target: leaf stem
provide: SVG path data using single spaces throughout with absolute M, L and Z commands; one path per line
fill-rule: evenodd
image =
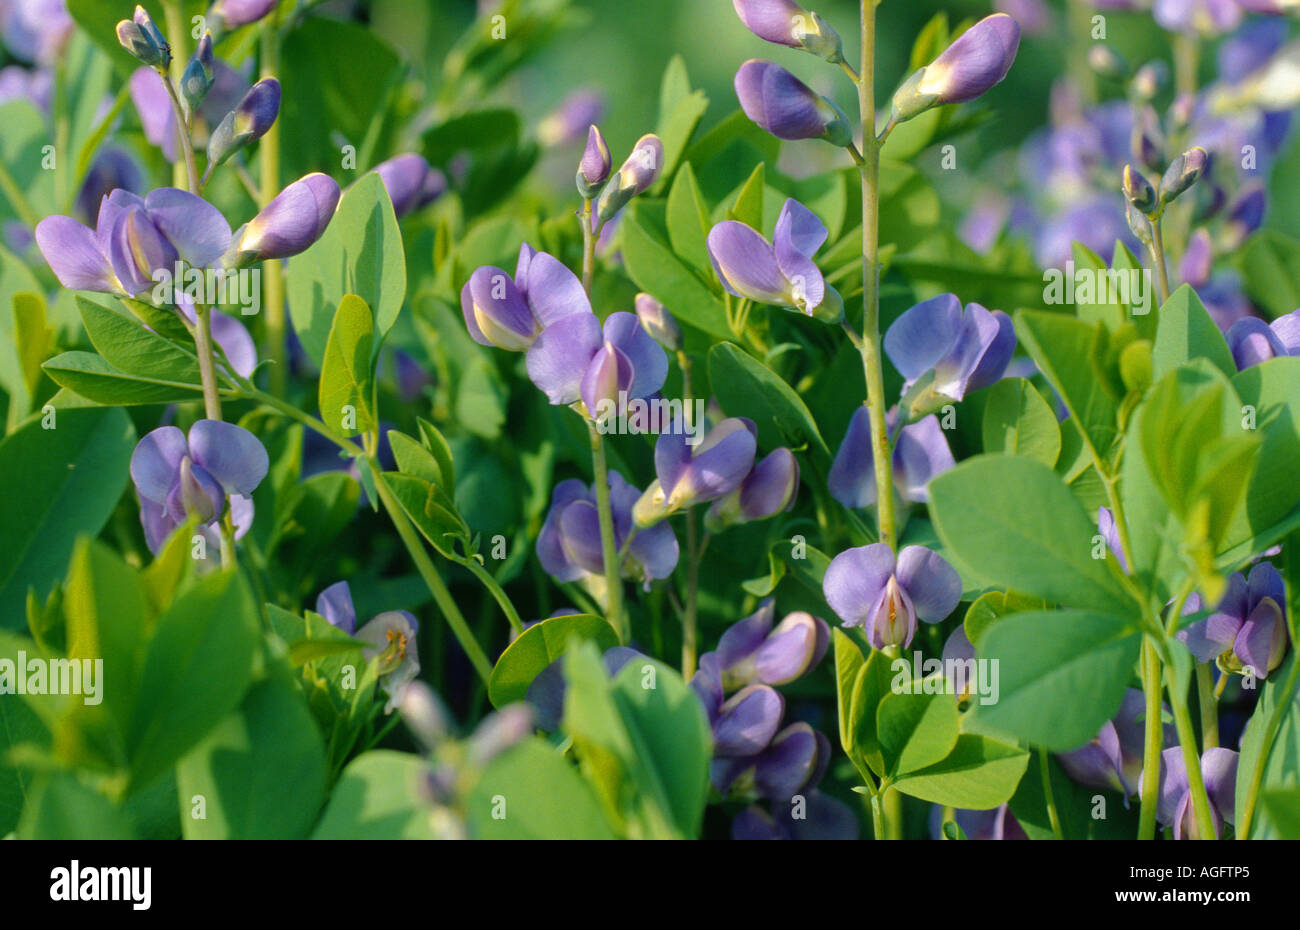
M 1219 747 L 1219 735 L 1217 701 L 1215 694 L 1211 668 L 1208 662 L 1197 665 L 1197 688 L 1203 746 L 1207 749 Z
M 1197 751 L 1196 741 L 1187 705 L 1186 694 L 1179 695 L 1174 667 L 1170 664 L 1165 666 L 1165 679 L 1175 720 L 1175 724 L 1183 755 L 1193 810 L 1200 838 L 1206 840 L 1215 839 L 1216 835 L 1208 795 L 1201 771 L 1200 756 Z
M 469 570 L 490 592 L 501 608 L 512 628 L 517 633 L 522 633 L 524 625 L 510 598 L 506 594 L 494 576 L 474 557 L 463 559 L 463 563 Z
M 1139 791 L 1140 802 L 1138 840 L 1151 840 L 1155 839 L 1159 786 L 1160 757 L 1163 747 L 1163 729 L 1161 714 L 1160 660 L 1150 639 L 1144 636 L 1141 649 L 1142 665 L 1142 682 L 1145 701 L 1143 766 Z
M 1039 752 L 1040 762 L 1040 770 L 1045 803 L 1052 831 L 1056 839 L 1064 841 L 1064 835 L 1057 809 L 1051 782 L 1049 761 L 1047 751 L 1040 748 Z
M 285 397 L 288 375 L 288 360 L 286 348 L 286 329 L 284 268 L 282 259 L 263 263 L 263 302 L 265 310 L 265 335 L 267 343 L 267 356 L 279 362 L 269 372 L 268 388 L 273 395 Z M 279 193 L 280 171 L 280 120 L 276 119 L 260 140 L 258 150 L 260 190 L 259 207 L 265 207 Z M 273 14 L 261 25 L 260 48 L 260 74 L 262 78 L 275 77 L 280 69 L 280 34 L 277 28 L 278 15 Z
M 222 420 L 221 406 L 213 361 L 213 345 L 211 331 L 211 311 L 206 305 L 196 304 L 197 323 L 194 333 L 204 401 L 205 415 L 208 419 Z

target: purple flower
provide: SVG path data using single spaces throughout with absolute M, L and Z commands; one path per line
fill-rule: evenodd
M 668 351 L 678 351 L 682 345 L 682 333 L 680 327 L 670 311 L 666 309 L 662 303 L 647 293 L 638 293 L 634 300 L 635 313 L 646 331 Z
M 553 491 L 551 508 L 536 542 L 537 554 L 544 570 L 558 581 L 565 582 L 604 575 L 604 564 L 598 513 L 594 490 L 575 478 L 558 483 Z M 676 566 L 679 554 L 678 543 L 669 525 L 662 525 L 637 532 L 628 547 L 627 559 L 622 566 L 622 576 L 642 581 L 647 587 L 651 581 L 668 577 Z M 621 551 L 633 529 L 632 508 L 641 494 L 617 472 L 609 471 L 610 498 L 614 525 L 616 549 Z
M 967 304 L 964 313 L 959 298 L 952 294 L 944 294 L 916 305 L 903 313 L 889 328 L 884 337 L 884 349 L 905 380 L 904 389 L 905 398 L 916 385 L 918 394 L 909 403 L 914 416 L 963 399 L 968 392 L 992 384 L 1001 378 L 1015 350 L 1016 338 L 1011 319 L 1001 311 L 990 312 L 979 304 Z
M 836 144 L 843 145 L 849 140 L 845 116 L 828 100 L 822 97 L 784 68 L 772 62 L 760 59 L 751 59 L 742 64 L 735 75 L 734 86 L 741 107 L 753 122 L 780 139 L 795 140 L 825 137 Z
M 278 0 L 217 0 L 212 9 L 212 14 L 219 17 L 226 27 L 233 28 L 256 22 L 265 17 L 275 6 Z
M 730 220 L 716 224 L 709 232 L 707 243 L 710 259 L 721 282 L 729 293 L 761 303 L 796 309 L 808 315 L 834 323 L 842 313 L 842 302 L 836 292 L 826 284 L 812 256 L 826 240 L 827 230 L 818 217 L 797 201 L 787 198 L 778 218 L 771 244 L 757 231 L 742 222 Z M 813 312 L 824 303 L 826 308 L 820 313 Z
M 887 428 L 891 437 L 896 437 L 891 458 L 894 485 L 900 499 L 912 503 L 928 503 L 928 482 L 956 465 L 938 418 L 932 414 L 897 430 L 898 412 L 896 407 L 887 416 Z M 868 411 L 864 405 L 855 410 L 828 476 L 828 485 L 833 498 L 849 509 L 876 505 L 876 480 Z
M 1017 819 L 1011 812 L 1008 804 L 1004 804 L 996 808 L 987 810 L 954 809 L 953 818 L 967 840 L 976 841 L 1029 840 L 1027 835 Z M 936 804 L 932 809 L 931 820 L 931 834 L 934 839 L 942 839 L 942 808 Z
M 378 658 L 378 673 L 381 678 L 381 686 L 389 697 L 384 713 L 391 713 L 402 701 L 407 687 L 419 673 L 420 666 L 416 645 L 419 624 L 414 615 L 402 610 L 381 612 L 357 631 L 355 609 L 347 581 L 340 581 L 324 589 L 317 598 L 316 612 L 330 623 L 344 632 L 371 645 L 361 651 L 367 662 Z
M 1138 793 L 1144 752 L 1145 724 L 1145 699 L 1141 690 L 1129 688 L 1113 721 L 1106 722 L 1092 741 L 1077 749 L 1056 756 L 1070 779 L 1084 786 L 1117 790 L 1127 798 Z M 1176 745 L 1176 734 L 1172 724 L 1162 724 L 1162 746 Z
M 752 805 L 740 813 L 732 823 L 731 836 L 732 840 L 857 840 L 859 835 L 858 821 L 851 808 L 836 799 L 813 788 L 805 793 L 803 805 L 789 804 L 774 804 L 772 814 L 757 805 Z
M 719 532 L 729 526 L 764 519 L 790 509 L 794 503 L 799 483 L 799 466 L 794 454 L 787 448 L 781 446 L 755 465 L 737 488 L 714 501 L 705 517 L 705 528 L 712 533 Z
M 531 380 L 556 405 L 582 401 L 589 416 L 601 423 L 623 409 L 626 400 L 648 397 L 662 388 L 669 366 L 663 349 L 641 326 L 636 314 L 624 312 L 611 313 L 602 325 L 593 313 L 579 311 L 546 325 L 527 351 L 526 368 Z
M 76 200 L 75 216 L 87 225 L 95 223 L 103 198 L 120 189 L 137 194 L 143 187 L 143 175 L 134 160 L 123 150 L 114 146 L 105 146 L 96 157 L 84 180 Z
M 607 180 L 611 169 L 611 158 L 607 144 L 597 126 L 593 124 L 588 127 L 588 138 L 575 180 L 580 196 L 587 200 L 592 199 Z
M 536 252 L 525 242 L 521 247 L 514 279 L 496 266 L 482 266 L 475 270 L 460 292 L 462 308 L 469 335 L 479 344 L 514 351 L 523 351 L 531 347 L 544 328 L 572 315 L 592 317 L 591 306 L 580 280 L 565 266 L 546 252 Z M 591 328 L 585 321 L 580 326 Z
M 1262 226 L 1267 204 L 1267 193 L 1261 184 L 1251 184 L 1242 188 L 1229 206 L 1227 220 L 1227 240 L 1235 248 Z
M 813 25 L 812 14 L 793 0 L 733 0 L 733 4 L 740 19 L 748 29 L 761 39 L 794 48 L 801 47 L 800 35 Z
M 774 600 L 769 598 L 763 601 L 755 613 L 731 626 L 720 638 L 716 652 L 719 673 L 724 690 L 732 691 L 750 684 L 783 685 L 795 680 L 811 670 L 825 654 L 830 636 L 829 628 L 824 621 L 805 612 L 790 613 L 773 629 L 775 611 Z
M 446 179 L 441 171 L 431 166 L 421 155 L 414 153 L 404 153 L 393 157 L 376 166 L 374 170 L 382 179 L 393 205 L 395 215 L 400 218 L 433 202 L 445 192 L 447 186 Z
M 127 52 L 147 66 L 166 69 L 171 61 L 171 50 L 167 42 L 143 6 L 137 5 L 132 19 L 118 22 L 116 32 L 119 43 Z
M 0 105 L 15 100 L 28 100 L 40 110 L 49 112 L 53 91 L 53 72 L 48 69 L 29 70 L 18 65 L 8 65 L 0 69 Z
M 663 166 L 664 152 L 662 141 L 655 134 L 646 134 L 639 139 L 617 173 L 604 188 L 596 206 L 597 217 L 601 224 L 608 222 L 635 196 L 645 191 L 657 178 Z
M 1263 679 L 1281 664 L 1286 652 L 1288 636 L 1285 609 L 1285 586 L 1281 576 L 1270 562 L 1260 562 L 1252 568 L 1248 579 L 1240 571 L 1230 576 L 1225 594 L 1212 615 L 1179 631 L 1177 636 L 1201 664 L 1217 658 L 1220 667 L 1228 671 L 1251 669 L 1256 677 Z
M 537 135 L 540 144 L 549 148 L 567 144 L 579 140 L 586 132 L 590 143 L 589 128 L 600 119 L 605 109 L 605 96 L 597 89 L 580 89 L 567 95 L 557 109 L 543 118 L 538 124 Z M 606 149 L 606 174 L 609 168 L 608 153 Z
M 302 253 L 321 237 L 333 216 L 340 197 L 339 185 L 332 178 L 321 173 L 311 173 L 287 186 L 245 226 L 235 247 L 241 264 L 290 257 Z
M 1244 317 L 1233 323 L 1227 330 L 1226 339 L 1238 369 L 1243 370 L 1275 357 L 1300 356 L 1300 309 L 1282 316 L 1268 324 L 1256 317 Z
M 251 495 L 269 470 L 268 454 L 257 437 L 243 428 L 220 421 L 203 419 L 194 423 L 187 437 L 178 427 L 166 426 L 153 430 L 140 440 L 131 456 L 130 473 L 141 503 L 141 517 L 150 551 L 157 553 L 172 530 L 194 516 L 202 528 L 211 528 L 225 514 L 228 496 L 237 539 L 250 528 L 253 514 Z
M 1172 827 L 1174 839 L 1211 839 L 1200 836 L 1193 808 L 1183 751 L 1179 746 L 1162 751 L 1160 763 L 1159 792 L 1157 819 L 1163 825 Z M 1200 760 L 1202 776 L 1208 797 L 1215 839 L 1221 838 L 1223 821 L 1234 822 L 1236 776 L 1239 756 L 1236 751 L 1215 747 L 1206 750 Z
M 1197 229 L 1190 238 L 1179 265 L 1179 274 L 1183 282 L 1195 288 L 1204 287 L 1210 280 L 1213 258 L 1211 241 L 1208 231 L 1203 227 Z
M 1152 14 L 1155 20 L 1163 29 L 1180 32 L 1194 32 L 1206 36 L 1214 36 L 1234 30 L 1241 22 L 1242 10 L 1238 0 L 1153 0 Z
M 159 188 L 143 198 L 122 189 L 102 199 L 94 231 L 66 216 L 53 216 L 43 219 L 34 231 L 39 248 L 62 285 L 70 289 L 136 295 L 155 286 L 154 273 L 165 269 L 169 274 L 178 258 L 197 268 L 216 265 L 231 243 L 231 231 L 222 214 L 208 202 L 186 191 L 174 188 Z
M 0 4 L 0 31 L 3 35 L 4 46 L 17 58 L 32 64 L 46 66 L 55 64 L 75 25 L 66 8 L 64 0 L 7 0 Z
M 931 63 L 917 70 L 894 94 L 890 122 L 907 120 L 934 106 L 966 102 L 977 98 L 1003 80 L 1015 59 L 1020 37 L 1020 28 L 1014 19 L 1002 12 L 982 19 L 965 32 Z
M 533 712 L 535 723 L 538 728 L 547 732 L 558 731 L 563 715 L 564 699 L 567 688 L 563 673 L 563 656 L 553 661 L 537 675 L 527 689 L 525 700 Z M 617 675 L 626 664 L 636 658 L 644 658 L 644 654 L 633 648 L 622 646 L 615 646 L 605 651 L 602 656 L 605 673 L 611 678 Z M 552 617 L 575 614 L 580 612 L 571 608 L 552 613 Z
M 888 544 L 876 543 L 840 552 L 830 563 L 823 578 L 823 591 L 827 601 L 846 627 L 863 627 L 873 648 L 882 649 L 888 646 L 909 645 L 916 631 L 918 619 L 935 624 L 947 617 L 961 600 L 962 584 L 957 572 L 939 555 L 926 547 L 910 546 L 903 548 L 896 558 Z
M 753 794 L 776 801 L 786 801 L 819 782 L 829 762 L 831 751 L 828 739 L 805 722 L 797 722 L 786 727 L 773 735 L 767 745 L 753 755 L 715 757 L 710 766 L 710 778 L 715 788 L 722 794 Z M 747 698 L 746 706 L 754 701 Z
M 662 433 L 656 443 L 655 458 L 657 478 L 636 503 L 634 512 L 637 526 L 648 527 L 683 508 L 720 498 L 739 487 L 752 468 L 756 446 L 756 429 L 752 421 L 742 418 L 729 418 L 721 421 L 694 447 L 682 433 Z
M 264 135 L 274 123 L 279 113 L 281 97 L 281 86 L 276 78 L 264 78 L 253 85 L 236 106 L 225 116 L 209 138 L 207 150 L 210 171 L 213 166 L 222 164 L 234 154 Z

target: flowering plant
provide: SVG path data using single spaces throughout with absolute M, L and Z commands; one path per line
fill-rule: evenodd
M 0 4 L 7 63 L 0 72 L 0 386 L 6 410 L 0 456 L 0 838 L 905 838 L 1032 838 L 1293 838 L 1300 812 L 1300 681 L 1294 600 L 1300 577 L 1300 240 L 1266 206 L 1295 201 L 1295 44 L 1279 26 L 1291 3 L 1098 3 L 1101 34 L 1071 35 L 1042 128 L 1016 74 L 1021 47 L 1058 44 L 1040 0 L 1020 0 L 961 24 L 863 1 L 855 23 L 786 0 L 712 0 L 726 70 L 695 89 L 683 54 L 668 59 L 654 116 L 604 121 L 604 93 L 581 87 L 546 116 L 531 120 L 542 48 L 581 24 L 569 0 L 486 2 L 456 42 L 422 44 L 396 6 L 217 0 L 191 27 L 181 0 L 130 5 L 11 0 Z M 1106 19 L 1141 23 L 1132 41 L 1106 38 Z

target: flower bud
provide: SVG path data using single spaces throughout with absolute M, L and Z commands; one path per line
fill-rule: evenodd
M 759 126 L 779 138 L 789 140 L 829 137 L 832 132 L 844 140 L 835 142 L 842 146 L 847 140 L 847 122 L 843 113 L 784 68 L 766 60 L 750 59 L 738 69 L 734 82 L 737 97 L 746 115 Z
M 129 53 L 146 65 L 165 70 L 170 65 L 171 57 L 170 47 L 152 19 L 142 6 L 137 5 L 132 20 L 123 20 L 118 23 L 116 29 L 119 42 Z
M 1126 220 L 1131 231 L 1138 240 L 1145 245 L 1150 246 L 1152 242 L 1152 233 L 1149 219 L 1129 202 L 1126 206 Z
M 969 101 L 979 97 L 1001 81 L 1007 74 L 1016 56 L 1020 35 L 1020 27 L 1012 17 L 1000 13 L 984 18 L 966 31 L 930 64 L 918 70 L 899 89 L 893 97 L 891 122 L 899 122 L 909 119 L 934 106 Z
M 395 215 L 399 218 L 436 200 L 446 189 L 446 178 L 439 170 L 430 166 L 423 156 L 415 153 L 403 153 L 384 161 L 374 169 L 380 176 L 393 204 Z
M 187 65 L 181 80 L 181 92 L 191 111 L 196 110 L 206 97 L 214 81 L 212 40 L 211 33 L 205 31 L 194 56 Z
M 320 238 L 333 216 L 340 197 L 339 185 L 333 179 L 321 173 L 311 173 L 287 186 L 246 225 L 239 239 L 237 248 L 240 264 L 294 256 L 304 251 Z
M 637 293 L 634 303 L 636 314 L 643 328 L 666 349 L 674 352 L 682 347 L 682 332 L 673 315 L 665 308 L 663 304 L 647 293 Z
M 263 18 L 275 7 L 277 0 L 218 0 L 213 9 L 213 15 L 218 16 L 227 28 L 234 28 L 253 23 Z
M 793 505 L 799 482 L 799 468 L 796 458 L 788 448 L 780 447 L 756 464 L 738 488 L 713 503 L 705 518 L 705 528 L 713 534 L 731 525 L 765 519 L 788 509 Z
M 1261 227 L 1267 203 L 1267 195 L 1263 185 L 1250 185 L 1242 189 L 1234 199 L 1228 209 L 1225 237 L 1234 249 L 1248 237 Z
M 604 189 L 597 205 L 598 216 L 601 223 L 606 222 L 619 212 L 633 197 L 647 189 L 657 178 L 663 164 L 663 146 L 659 137 L 648 133 L 640 138 L 616 175 Z
M 1154 212 L 1157 204 L 1156 193 L 1149 181 L 1130 164 L 1126 164 L 1123 173 L 1123 191 L 1130 204 L 1142 213 L 1150 215 Z
M 593 124 L 589 126 L 587 143 L 575 179 L 579 194 L 585 200 L 593 199 L 610 175 L 611 159 L 608 147 L 598 127 Z
M 842 40 L 834 28 L 815 11 L 805 17 L 796 21 L 793 30 L 794 37 L 805 50 L 833 64 L 843 62 Z
M 1088 61 L 1091 68 L 1102 77 L 1117 79 L 1127 75 L 1129 68 L 1128 64 L 1123 57 L 1110 46 L 1099 43 L 1094 45 L 1089 49 Z
M 209 161 L 214 165 L 221 165 L 234 154 L 265 134 L 274 123 L 279 113 L 281 90 L 279 82 L 274 78 L 266 78 L 256 83 L 233 110 L 229 112 L 211 136 L 207 149 Z
M 1131 94 L 1140 101 L 1147 102 L 1154 98 L 1167 79 L 1167 69 L 1163 62 L 1155 61 L 1143 65 L 1139 67 L 1130 86 Z
M 1205 149 L 1197 146 L 1181 154 L 1173 160 L 1159 183 L 1159 199 L 1162 206 L 1171 202 L 1191 187 L 1204 171 L 1208 161 L 1208 155 Z
M 403 692 L 398 705 L 398 710 L 407 726 L 427 749 L 434 750 L 449 736 L 452 728 L 451 719 L 445 707 L 434 691 L 425 683 L 417 680 L 412 682 Z
M 634 371 L 631 359 L 607 339 L 589 363 L 581 383 L 580 391 L 582 400 L 593 420 L 599 424 L 618 413 L 620 394 L 627 392 L 631 387 Z

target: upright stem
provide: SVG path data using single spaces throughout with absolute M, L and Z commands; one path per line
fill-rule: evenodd
M 1202 775 L 1200 758 L 1187 704 L 1187 694 L 1179 693 L 1173 667 L 1168 665 L 1165 670 L 1165 677 L 1175 720 L 1175 724 L 1184 760 L 1192 805 L 1200 839 L 1209 840 L 1217 838 L 1208 795 Z
M 515 633 L 523 633 L 524 625 L 513 603 L 492 574 L 474 558 L 465 559 L 463 563 L 478 580 L 487 588 L 502 610 Z
M 490 680 L 492 667 L 443 581 L 390 489 L 377 464 L 373 468 L 376 489 L 379 497 L 421 576 L 456 637 L 485 685 Z
M 170 98 L 177 127 L 178 142 L 183 154 L 183 170 L 180 161 L 174 165 L 174 183 L 179 187 L 188 180 L 188 190 L 197 196 L 201 194 L 202 184 L 198 172 L 192 145 L 183 108 L 176 92 L 175 85 L 170 76 L 163 73 L 161 76 Z
M 1161 219 L 1155 218 L 1151 221 L 1152 231 L 1152 242 L 1151 247 L 1153 263 L 1156 267 L 1156 271 L 1161 294 L 1162 304 L 1168 301 L 1171 293 L 1167 271 Z
M 286 346 L 285 292 L 282 260 L 274 260 L 263 263 L 263 300 L 266 314 L 265 325 L 268 357 L 277 361 L 270 369 L 268 386 L 272 395 L 284 397 L 288 376 L 288 361 Z M 259 207 L 265 207 L 279 193 L 280 169 L 280 120 L 277 119 L 259 141 L 260 187 Z M 261 78 L 275 77 L 280 69 L 280 40 L 274 13 L 261 27 Z
M 1211 666 L 1207 663 L 1197 665 L 1197 690 L 1199 703 L 1202 738 L 1205 749 L 1219 747 L 1219 734 L 1217 710 L 1217 700 L 1214 694 Z
M 1265 729 L 1252 773 L 1238 773 L 1249 778 L 1243 813 L 1235 826 L 1237 839 L 1249 839 L 1254 814 L 1265 769 L 1284 716 L 1291 707 L 1297 687 L 1300 682 L 1300 659 L 1293 658 L 1290 672 L 1282 688 L 1272 712 L 1265 724 Z M 1224 675 L 1220 682 L 1220 688 L 1226 679 Z
M 628 638 L 627 626 L 623 615 L 622 598 L 623 593 L 611 506 L 607 464 L 603 438 L 595 423 L 589 420 L 588 425 L 591 443 L 595 487 L 602 548 L 602 559 L 607 592 L 606 611 L 607 620 L 625 644 Z
M 1163 747 L 1163 727 L 1161 717 L 1161 695 L 1160 660 L 1149 637 L 1144 637 L 1142 647 L 1142 681 L 1145 700 L 1144 716 L 1145 720 L 1143 766 L 1140 788 L 1139 840 L 1151 840 L 1155 839 L 1159 788 L 1160 757 Z
M 194 330 L 206 417 L 215 420 L 222 420 L 222 414 L 213 361 L 211 326 L 211 309 L 201 304 L 196 306 L 197 323 Z
M 1057 809 L 1050 777 L 1050 767 L 1047 752 L 1040 748 L 1039 752 L 1040 760 L 1040 771 L 1045 803 L 1053 833 L 1056 839 L 1063 840 L 1064 835 Z
M 683 619 L 682 676 L 688 680 L 695 674 L 697 658 L 697 612 L 700 562 L 708 540 L 706 533 L 704 545 L 697 545 L 697 525 L 695 511 L 691 509 L 686 513 L 688 569 L 687 597 Z
M 862 161 L 859 167 L 862 192 L 863 280 L 863 332 L 859 348 L 863 363 L 877 490 L 877 514 L 880 540 L 893 548 L 896 542 L 892 467 L 886 423 L 886 407 L 879 326 L 879 302 L 878 183 L 880 146 L 875 132 L 874 87 L 875 0 L 861 0 L 861 64 L 858 83 L 859 108 L 862 127 Z
M 582 281 L 584 289 L 590 299 L 594 275 L 594 258 L 596 239 L 593 226 L 592 200 L 584 198 L 582 211 L 579 216 L 583 234 L 583 248 Z
M 197 195 L 199 176 L 195 167 L 193 151 L 189 138 L 188 125 L 175 90 L 181 83 L 188 56 L 186 38 L 186 26 L 179 0 L 166 0 L 163 4 L 167 39 L 172 54 L 169 73 L 161 75 L 173 103 L 181 147 L 185 155 L 185 169 L 179 163 L 173 164 L 173 186 L 185 188 L 186 182 L 183 171 L 188 171 L 188 189 Z

